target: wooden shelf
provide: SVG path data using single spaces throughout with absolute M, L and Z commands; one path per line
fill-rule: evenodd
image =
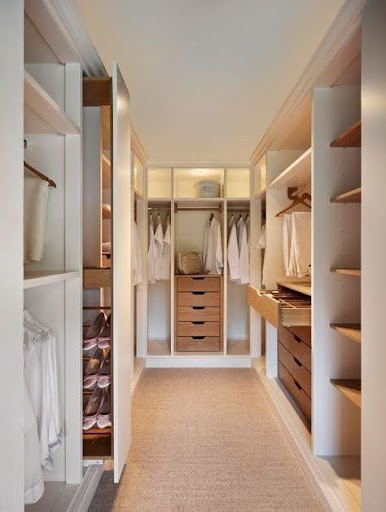
M 338 195 L 334 197 L 330 200 L 332 203 L 360 203 L 361 201 L 361 187 L 359 187 L 344 193 Z
M 329 270 L 333 273 L 342 274 L 344 275 L 359 276 L 361 275 L 361 271 L 360 269 L 350 268 L 332 268 Z
M 349 400 L 353 403 L 358 407 L 361 408 L 361 379 L 332 379 L 330 382 Z
M 342 134 L 330 144 L 330 147 L 338 147 L 342 148 L 353 147 L 357 147 L 355 148 L 361 147 L 361 121 L 359 121 L 350 127 Z
M 109 166 L 111 166 L 111 155 L 110 150 L 102 150 L 101 153 L 101 157 L 104 162 L 105 163 Z
M 340 334 L 357 342 L 357 343 L 361 343 L 361 328 L 360 324 L 330 324 L 330 327 Z
M 302 154 L 299 158 L 288 167 L 276 178 L 268 185 L 267 189 L 277 189 L 288 188 L 303 187 L 311 183 L 311 166 L 312 148 L 310 148 Z
M 80 128 L 73 122 L 53 99 L 38 83 L 27 71 L 24 71 L 24 132 L 32 134 L 49 134 L 74 135 L 80 133 Z
M 102 206 L 102 218 L 103 220 L 107 220 L 111 219 L 111 205 L 107 203 L 103 203 Z
M 86 431 L 83 431 L 83 436 L 94 435 L 111 435 L 112 430 L 111 427 L 109 427 L 104 429 L 94 428 L 90 429 Z
M 78 271 L 62 272 L 64 271 L 25 271 L 24 276 L 24 289 L 28 289 L 50 284 L 55 282 L 64 281 L 68 279 L 76 278 L 80 278 L 80 272 Z
M 107 288 L 111 287 L 112 283 L 112 276 L 110 268 L 85 268 L 83 271 L 83 287 L 87 289 L 96 289 L 103 288 L 107 287 Z
M 312 291 L 311 282 L 290 282 L 278 281 L 277 284 L 282 287 L 291 290 L 301 293 L 310 297 L 312 296 Z

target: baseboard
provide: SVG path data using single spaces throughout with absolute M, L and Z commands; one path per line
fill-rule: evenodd
M 145 368 L 146 363 L 146 359 L 144 358 L 137 358 L 138 362 L 139 361 L 134 373 L 131 385 L 131 396 L 132 400 L 133 400 L 138 389 L 140 381 L 141 381 L 143 373 L 143 369 Z
M 252 358 L 249 356 L 235 356 L 213 355 L 209 356 L 201 355 L 179 355 L 177 356 L 147 356 L 146 361 L 146 367 L 149 368 L 251 368 L 251 364 Z
M 89 466 L 86 471 L 82 482 L 72 500 L 67 512 L 87 512 L 89 508 L 99 483 L 104 471 L 104 466 L 105 465 L 101 464 Z
M 267 398 L 271 408 L 290 444 L 305 474 L 321 500 L 325 510 L 333 512 L 355 512 L 360 511 L 360 506 L 355 499 L 344 482 L 335 472 L 327 460 L 314 456 L 311 447 L 311 435 L 291 404 L 277 379 L 266 377 L 264 358 L 253 360 L 253 366 Z

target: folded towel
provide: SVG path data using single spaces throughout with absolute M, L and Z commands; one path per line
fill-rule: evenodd
M 24 176 L 24 261 L 41 261 L 43 255 L 46 226 L 48 199 L 48 182 L 42 180 L 38 178 L 30 176 Z

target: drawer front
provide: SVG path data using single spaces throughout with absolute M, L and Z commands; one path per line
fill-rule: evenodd
M 307 419 L 311 422 L 311 400 L 304 391 L 294 379 L 282 364 L 279 361 L 278 368 L 278 375 L 280 380 L 283 384 Z
M 211 336 L 216 337 L 220 336 L 220 322 L 207 322 L 201 321 L 187 322 L 183 322 L 179 321 L 177 324 L 177 336 L 180 337 L 203 336 Z
M 311 348 L 305 343 L 297 336 L 296 336 L 286 328 L 282 327 L 278 329 L 278 339 L 281 344 L 294 356 L 298 359 L 307 370 L 311 372 Z
M 194 306 L 190 307 L 178 307 L 177 312 L 177 318 L 179 322 L 205 321 L 218 322 L 220 321 L 220 308 L 216 307 Z
M 195 352 L 216 351 L 220 351 L 220 337 L 204 336 L 191 336 L 189 337 L 177 337 L 176 351 L 180 351 Z
M 177 296 L 177 307 L 190 306 L 196 306 L 200 307 L 204 306 L 209 307 L 220 307 L 220 293 L 218 292 L 192 291 L 194 292 L 179 292 Z
M 220 277 L 185 277 L 177 276 L 177 289 L 179 292 L 200 291 L 205 291 L 220 292 Z
M 291 326 L 287 329 L 291 332 L 297 337 L 299 338 L 306 344 L 310 347 L 312 346 L 311 339 L 311 326 Z
M 311 306 L 306 303 L 307 302 L 301 303 L 300 302 L 292 307 L 282 306 L 280 308 L 280 317 L 281 325 L 288 327 L 295 326 L 311 326 Z
M 278 346 L 278 356 L 279 362 L 283 364 L 287 370 L 300 385 L 309 397 L 311 397 L 311 374 L 284 346 L 279 343 Z
M 261 290 L 256 289 L 250 286 L 249 285 L 248 292 L 248 301 L 249 305 L 253 308 L 264 318 L 270 323 L 277 328 L 278 327 L 279 309 L 279 302 L 275 299 L 269 294 Z

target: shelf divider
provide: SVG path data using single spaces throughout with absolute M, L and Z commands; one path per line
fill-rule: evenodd
M 335 386 L 338 390 L 346 398 L 358 407 L 361 408 L 361 379 L 331 379 L 331 384 Z

